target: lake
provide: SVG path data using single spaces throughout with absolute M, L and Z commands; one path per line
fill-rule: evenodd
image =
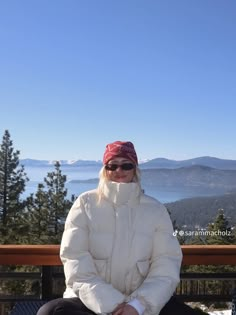
M 76 197 L 83 192 L 93 189 L 97 187 L 97 182 L 70 182 L 76 180 L 84 180 L 98 178 L 100 167 L 95 165 L 89 166 L 65 166 L 61 165 L 62 174 L 67 176 L 66 188 L 68 189 L 68 199 L 73 193 Z M 157 199 L 163 203 L 171 202 L 186 198 L 189 198 L 199 196 L 209 196 L 216 195 L 217 191 L 207 190 L 205 188 L 187 187 L 164 187 L 149 185 L 142 181 L 142 188 L 144 189 L 145 193 Z M 38 183 L 43 183 L 46 176 L 48 172 L 54 171 L 54 166 L 53 165 L 49 166 L 35 167 L 26 166 L 25 170 L 30 181 L 26 184 L 26 191 L 24 192 L 22 197 L 24 198 L 30 195 L 30 193 L 35 193 L 37 189 Z

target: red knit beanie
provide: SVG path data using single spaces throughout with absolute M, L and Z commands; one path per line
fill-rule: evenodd
M 106 145 L 106 149 L 103 158 L 103 164 L 107 164 L 110 160 L 115 158 L 117 157 L 121 157 L 126 158 L 130 160 L 135 164 L 138 164 L 138 161 L 136 153 L 134 146 L 132 142 L 128 142 L 116 141 L 112 143 Z

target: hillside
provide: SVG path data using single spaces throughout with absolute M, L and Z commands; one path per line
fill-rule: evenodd
M 189 227 L 195 227 L 197 224 L 201 227 L 206 227 L 208 223 L 212 222 L 216 216 L 219 209 L 224 209 L 225 214 L 227 218 L 231 225 L 236 225 L 236 192 L 232 192 L 224 195 L 211 197 L 202 197 L 190 198 L 181 200 L 171 203 L 165 203 L 166 207 L 170 210 L 172 219 L 175 220 L 178 226 L 181 227 L 185 225 Z
M 222 170 L 214 169 L 209 167 L 196 165 L 198 166 L 185 167 L 174 169 L 143 169 L 141 173 L 142 175 L 142 181 L 147 185 L 157 186 L 162 187 L 193 187 L 191 188 L 198 187 L 205 188 L 222 191 L 223 192 L 236 188 L 236 170 Z

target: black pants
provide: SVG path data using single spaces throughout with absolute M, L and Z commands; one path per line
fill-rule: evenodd
M 60 298 L 50 301 L 41 307 L 36 315 L 94 315 L 95 313 L 90 310 L 81 302 L 79 298 Z M 169 301 L 164 307 L 159 314 L 162 315 L 201 315 L 206 314 L 200 310 L 196 310 L 183 303 L 179 302 L 173 297 Z

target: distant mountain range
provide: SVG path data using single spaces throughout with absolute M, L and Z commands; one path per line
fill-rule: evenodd
M 166 159 L 167 158 L 157 158 L 144 162 L 140 162 L 140 169 L 174 169 L 193 166 L 199 165 L 217 169 L 222 170 L 236 170 L 236 160 L 221 159 L 214 157 L 205 156 L 203 157 L 199 157 L 191 159 L 179 161 Z M 91 166 L 102 166 L 102 161 L 88 160 L 60 160 L 60 164 L 64 166 L 84 166 L 82 167 Z M 25 166 L 39 167 L 53 165 L 56 161 L 48 160 L 23 159 L 19 163 Z
M 197 165 L 205 166 L 218 169 L 227 170 L 236 170 L 236 160 L 232 160 L 216 158 L 217 157 L 202 156 L 204 157 L 199 157 L 191 159 L 179 161 L 166 159 L 164 158 L 156 158 L 142 164 L 142 168 L 162 168 L 173 169 L 192 166 Z
M 59 160 L 61 166 L 102 166 L 102 161 L 88 160 Z M 50 166 L 54 164 L 55 164 L 56 160 L 46 160 L 28 159 L 21 159 L 20 162 L 21 165 L 28 166 L 37 167 Z

